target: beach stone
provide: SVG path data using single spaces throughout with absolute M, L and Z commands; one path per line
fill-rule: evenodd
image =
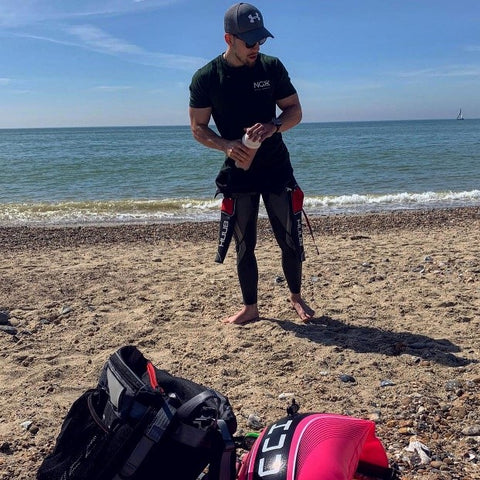
M 461 405 L 457 406 L 455 406 L 450 410 L 450 414 L 453 418 L 460 419 L 465 418 L 467 414 L 467 410 L 465 406 Z
M 352 376 L 347 374 L 341 374 L 339 377 L 340 380 L 345 383 L 356 383 L 356 379 Z
M 412 271 L 416 273 L 424 273 L 425 271 L 425 269 L 423 265 L 419 265 L 419 266 L 413 268 Z
M 349 238 L 352 240 L 363 240 L 370 239 L 371 237 L 363 235 L 354 235 Z
M 0 311 L 0 325 L 9 325 L 10 323 L 9 319 L 10 319 L 9 313 L 5 311 Z
M 426 445 L 419 441 L 414 437 L 410 441 L 409 445 L 404 449 L 408 452 L 414 453 L 410 460 L 412 464 L 421 465 L 426 465 L 431 462 L 430 453 L 430 449 Z
M 479 436 L 480 434 L 480 424 L 475 424 L 477 425 L 472 425 L 464 428 L 461 432 L 463 435 L 468 436 Z
M 445 390 L 448 391 L 456 391 L 462 388 L 462 382 L 456 379 L 452 379 L 454 380 L 448 380 L 445 385 Z
M 33 422 L 28 420 L 29 421 L 25 421 L 20 424 L 22 428 L 26 429 L 24 430 L 29 430 L 32 425 Z
M 13 452 L 11 446 L 9 442 L 2 442 L 4 443 L 0 444 L 0 453 L 6 454 L 7 455 L 11 455 Z
M 467 451 L 463 456 L 463 458 L 469 461 L 472 461 L 476 459 L 477 457 L 476 453 L 475 453 L 472 451 Z
M 375 422 L 376 423 L 380 422 L 381 418 L 381 412 L 379 411 L 373 411 L 375 412 L 371 412 L 368 416 L 368 419 Z
M 73 308 L 70 306 L 63 306 L 60 311 L 60 315 L 65 315 L 73 311 Z
M 454 307 L 458 304 L 456 302 L 450 301 L 444 301 L 446 302 L 441 302 L 438 306 L 442 308 L 449 308 Z
M 14 327 L 10 325 L 0 325 L 0 331 L 2 331 L 8 334 L 15 335 L 18 333 L 18 330 Z
M 279 394 L 278 399 L 281 400 L 292 397 L 296 396 L 295 395 L 295 394 L 291 392 L 287 392 Z
M 248 417 L 247 422 L 247 426 L 255 430 L 260 430 L 265 427 L 264 426 L 260 418 L 255 414 L 250 414 Z
M 395 384 L 392 380 L 386 379 L 387 380 L 383 380 L 380 382 L 380 386 L 383 387 L 394 386 Z

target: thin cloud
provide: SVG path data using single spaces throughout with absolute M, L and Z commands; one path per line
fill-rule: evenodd
M 0 26 L 7 27 L 17 27 L 45 22 L 72 19 L 76 19 L 84 17 L 118 15 L 137 11 L 152 10 L 161 8 L 184 0 L 149 0 L 148 2 L 127 0 L 82 0 L 82 2 L 71 2 L 63 0 L 2 0 L 0 4 Z
M 207 60 L 204 58 L 169 54 L 153 52 L 148 51 L 136 45 L 113 36 L 95 26 L 89 25 L 65 26 L 62 31 L 68 37 L 56 38 L 58 37 L 20 33 L 14 35 L 18 37 L 27 38 L 72 47 L 81 48 L 99 53 L 118 57 L 125 61 L 160 68 L 192 71 L 202 66 Z
M 25 89 L 23 90 L 17 89 L 13 90 L 11 90 L 10 93 L 16 95 L 25 95 L 33 93 L 31 90 L 27 90 Z
M 120 56 L 125 60 L 146 65 L 164 68 L 186 70 L 190 71 L 195 68 L 198 68 L 205 63 L 205 59 L 196 57 L 150 52 L 140 47 L 113 36 L 96 27 L 89 25 L 80 25 L 82 26 L 68 27 L 65 31 L 76 38 L 80 47 L 111 55 Z
M 4 92 L 8 92 L 8 94 L 17 95 L 21 95 L 28 94 L 32 93 L 31 90 L 23 89 L 16 87 L 17 81 L 10 78 L 4 77 L 0 77 L 0 87 L 7 87 L 4 91 Z
M 94 50 L 100 51 L 113 54 L 121 54 L 123 53 L 137 55 L 146 53 L 141 48 L 110 35 L 96 27 L 88 25 L 80 25 L 78 26 L 69 27 L 65 30 L 73 36 L 77 37 L 83 45 Z
M 449 66 L 437 68 L 432 68 L 409 71 L 410 72 L 400 72 L 398 75 L 403 78 L 411 78 L 434 77 L 440 78 L 443 77 L 465 77 L 480 76 L 480 66 L 474 65 L 455 65 L 453 66 Z
M 93 88 L 93 90 L 99 90 L 103 91 L 112 92 L 123 91 L 132 89 L 134 87 L 129 86 L 125 86 L 117 85 L 118 86 L 113 85 L 109 86 L 110 85 L 101 85 Z

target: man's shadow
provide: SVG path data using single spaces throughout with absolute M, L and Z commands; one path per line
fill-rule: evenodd
M 391 356 L 397 356 L 403 354 L 407 354 L 450 367 L 457 367 L 464 366 L 478 361 L 457 356 L 453 353 L 461 352 L 460 348 L 449 340 L 445 339 L 434 339 L 424 335 L 415 334 L 408 332 L 393 332 L 366 326 L 347 325 L 328 316 L 323 316 L 312 319 L 308 324 L 300 324 L 272 318 L 264 319 L 278 324 L 282 329 L 293 333 L 297 336 L 327 346 L 335 346 L 356 351 L 360 353 L 379 353 Z

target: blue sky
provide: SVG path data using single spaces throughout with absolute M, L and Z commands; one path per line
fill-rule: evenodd
M 223 14 L 233 1 L 217 0 L 0 0 L 0 128 L 68 126 L 147 125 L 188 125 L 188 87 L 193 71 L 224 50 Z M 262 52 L 279 57 L 286 66 L 299 93 L 304 112 L 304 121 L 338 121 L 453 118 L 461 106 L 466 118 L 480 118 L 480 0 L 257 0 L 254 4 L 262 11 L 266 27 L 276 36 L 262 46 Z

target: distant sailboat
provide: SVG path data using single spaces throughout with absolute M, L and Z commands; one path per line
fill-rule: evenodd
M 463 114 L 462 113 L 462 109 L 460 108 L 459 112 L 456 119 L 459 120 L 464 120 Z

